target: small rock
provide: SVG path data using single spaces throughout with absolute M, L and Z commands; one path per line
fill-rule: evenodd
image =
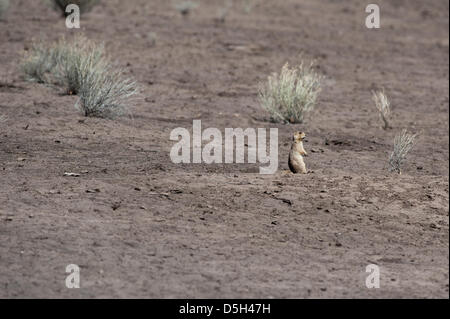
M 64 176 L 74 177 L 78 177 L 81 175 L 77 173 L 66 172 L 65 171 Z
M 99 193 L 100 191 L 101 190 L 97 188 L 95 189 L 88 189 L 87 188 L 86 193 Z

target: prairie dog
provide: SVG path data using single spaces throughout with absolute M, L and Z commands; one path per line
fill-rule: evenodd
M 306 174 L 307 172 L 306 166 L 303 160 L 303 156 L 307 156 L 307 152 L 304 149 L 303 145 L 303 141 L 307 135 L 303 132 L 296 132 L 293 137 L 293 141 L 289 155 L 289 160 L 288 162 L 291 172 L 296 173 Z

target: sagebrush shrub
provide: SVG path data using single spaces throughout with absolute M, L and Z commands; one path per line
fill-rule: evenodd
M 81 65 L 80 74 L 82 74 L 79 92 L 79 99 L 76 105 L 83 113 L 86 116 L 90 116 L 108 118 L 113 118 L 124 113 L 129 99 L 138 93 L 137 83 L 130 79 L 124 77 L 121 70 L 113 70 L 105 64 L 101 63 L 93 66 L 86 63 Z
M 259 98 L 261 106 L 268 111 L 273 121 L 278 122 L 303 123 L 306 114 L 312 110 L 315 106 L 318 95 L 321 89 L 320 81 L 322 77 L 313 70 L 311 65 L 306 67 L 303 62 L 297 67 L 291 69 L 287 63 L 283 66 L 280 74 L 276 73 L 268 77 L 267 83 L 261 84 L 259 91 Z
M 401 172 L 401 168 L 402 164 L 406 158 L 407 155 L 414 145 L 417 134 L 409 134 L 405 128 L 395 137 L 394 142 L 394 148 L 392 152 L 389 157 L 389 164 L 390 166 L 389 171 L 395 171 L 400 174 Z
M 372 93 L 374 102 L 376 107 L 379 112 L 380 117 L 383 122 L 383 129 L 387 130 L 390 126 L 390 117 L 391 113 L 390 102 L 388 98 L 385 94 L 383 89 L 383 91 L 373 91 Z
M 25 75 L 27 79 L 31 81 L 35 81 L 41 83 L 50 83 L 52 75 L 51 74 L 55 67 L 58 59 L 57 55 L 60 53 L 56 45 L 48 46 L 41 42 L 34 42 L 31 47 L 29 51 L 26 53 L 24 58 L 21 62 L 21 68 Z
M 87 116 L 114 117 L 124 113 L 128 99 L 138 93 L 137 85 L 133 80 L 123 77 L 123 73 L 120 69 L 116 70 L 111 67 L 111 61 L 105 56 L 103 45 L 99 45 L 81 36 L 68 41 L 63 38 L 54 44 L 49 46 L 45 45 L 41 42 L 35 43 L 24 59 L 21 66 L 26 75 L 30 79 L 42 83 L 59 85 L 64 86 L 68 94 L 76 94 L 80 97 L 75 106 Z
M 0 0 L 0 20 L 2 17 L 6 12 L 9 7 L 9 0 Z
M 98 45 L 83 36 L 77 36 L 68 42 L 65 38 L 61 38 L 58 42 L 48 45 L 42 42 L 34 42 L 21 63 L 21 67 L 26 76 L 29 80 L 47 84 L 54 84 L 64 86 L 68 94 L 76 94 L 79 89 L 80 73 L 80 65 L 84 60 L 89 59 L 92 65 L 97 63 L 104 57 L 104 49 L 103 45 Z
M 89 11 L 100 1 L 96 0 L 50 0 L 53 4 L 54 8 L 60 10 L 62 14 L 66 14 L 65 9 L 66 11 L 66 7 L 70 4 L 75 4 L 79 6 L 81 14 Z
M 58 52 L 55 56 L 56 61 L 55 76 L 58 83 L 66 88 L 68 94 L 77 94 L 80 89 L 82 79 L 86 76 L 80 73 L 83 71 L 82 65 L 89 65 L 92 67 L 101 62 L 104 57 L 104 44 L 98 45 L 82 36 L 78 36 L 70 43 L 66 42 L 65 39 L 60 40 L 56 47 Z

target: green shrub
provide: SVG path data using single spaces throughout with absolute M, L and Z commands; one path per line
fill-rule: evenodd
M 47 45 L 41 42 L 34 43 L 22 62 L 21 67 L 27 78 L 27 79 L 41 83 L 60 85 L 66 87 L 67 93 L 72 94 L 77 94 L 80 84 L 80 66 L 83 62 L 92 65 L 99 63 L 104 56 L 104 46 L 96 44 L 83 36 L 77 36 L 70 41 L 66 41 L 65 37 L 51 45 Z
M 56 47 L 58 52 L 55 56 L 56 60 L 56 64 L 55 77 L 58 83 L 66 88 L 68 94 L 76 94 L 79 92 L 82 80 L 85 75 L 81 74 L 83 65 L 88 65 L 94 67 L 101 62 L 104 57 L 104 44 L 98 45 L 82 36 L 78 36 L 70 43 L 68 43 L 63 39 L 59 41 Z
M 320 91 L 320 84 L 321 76 L 315 73 L 311 66 L 305 66 L 302 62 L 298 67 L 291 69 L 287 63 L 283 67 L 280 74 L 274 74 L 268 77 L 267 83 L 260 85 L 259 95 L 259 99 L 262 107 L 269 112 L 273 121 L 278 122 L 303 123 L 305 115 L 313 109 L 315 105 L 317 97 Z
M 113 70 L 105 64 L 101 63 L 93 66 L 86 63 L 81 65 L 80 74 L 82 75 L 80 83 L 79 100 L 76 106 L 83 112 L 85 116 L 90 116 L 106 118 L 113 118 L 124 113 L 126 109 L 126 103 L 130 101 L 130 98 L 138 93 L 137 84 L 131 79 L 123 77 L 122 71 L 118 70 Z
M 28 79 L 42 83 L 64 86 L 68 94 L 76 94 L 80 97 L 76 105 L 86 116 L 107 117 L 114 117 L 124 113 L 127 103 L 131 97 L 138 93 L 137 85 L 133 80 L 123 77 L 123 71 L 110 68 L 111 62 L 104 54 L 104 46 L 96 44 L 82 36 L 67 41 L 63 38 L 53 45 L 47 46 L 41 42 L 33 44 L 32 49 L 28 52 L 21 65 L 22 69 Z
M 57 46 L 47 46 L 41 42 L 34 42 L 30 50 L 26 53 L 24 58 L 21 63 L 21 68 L 25 75 L 27 79 L 31 81 L 35 81 L 39 83 L 51 83 L 51 73 L 56 66 L 57 56 L 59 53 Z

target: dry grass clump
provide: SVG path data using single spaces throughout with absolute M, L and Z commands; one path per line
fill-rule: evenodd
M 88 63 L 81 65 L 80 74 L 83 75 L 81 79 L 79 93 L 79 100 L 75 106 L 82 111 L 85 116 L 90 116 L 106 118 L 112 118 L 121 115 L 125 112 L 127 103 L 129 102 L 131 97 L 135 96 L 138 92 L 137 84 L 131 79 L 124 77 L 121 70 L 113 70 L 103 63 L 92 65 Z
M 42 42 L 35 42 L 23 60 L 21 66 L 22 70 L 25 74 L 28 80 L 35 81 L 39 83 L 54 84 L 64 86 L 69 94 L 76 94 L 80 86 L 80 76 L 81 64 L 86 63 L 93 65 L 100 62 L 104 57 L 104 49 L 103 45 L 98 45 L 83 36 L 78 36 L 69 41 L 62 37 L 58 42 L 48 45 Z
M 80 12 L 83 13 L 90 11 L 96 4 L 98 4 L 99 0 L 49 0 L 52 4 L 55 9 L 60 10 L 63 15 L 66 15 L 66 8 L 69 4 L 73 4 L 78 5 L 79 9 L 80 7 Z
M 107 117 L 111 118 L 124 113 L 128 99 L 138 93 L 137 85 L 133 80 L 123 77 L 123 71 L 110 68 L 111 62 L 105 55 L 103 45 L 99 45 L 81 36 L 66 42 L 64 38 L 49 47 L 41 43 L 35 44 L 22 62 L 22 69 L 29 79 L 42 83 L 64 86 L 68 94 L 77 94 L 79 99 L 76 105 L 86 116 Z
M 9 0 L 0 0 L 0 20 L 1 18 L 6 12 L 9 7 Z
M 58 83 L 66 88 L 68 94 L 77 94 L 81 88 L 81 83 L 86 76 L 83 72 L 86 72 L 85 65 L 89 65 L 91 68 L 95 68 L 99 64 L 105 64 L 101 62 L 104 57 L 104 44 L 98 45 L 82 36 L 75 37 L 71 43 L 67 43 L 65 39 L 60 40 L 57 46 L 58 54 L 55 54 L 56 64 L 55 76 Z
M 380 91 L 374 91 L 372 92 L 373 96 L 373 98 L 372 98 L 375 103 L 375 105 L 379 112 L 380 117 L 383 122 L 383 129 L 387 129 L 390 128 L 389 120 L 390 120 L 391 113 L 390 102 L 387 96 L 385 95 L 384 90 Z
M 401 175 L 401 168 L 402 164 L 406 158 L 407 155 L 414 145 L 417 134 L 409 134 L 405 128 L 400 134 L 396 135 L 394 142 L 394 149 L 389 157 L 389 164 L 390 166 L 389 171 L 395 171 Z
M 318 95 L 321 89 L 320 81 L 321 77 L 312 69 L 312 65 L 305 66 L 303 62 L 298 66 L 291 69 L 287 63 L 283 67 L 280 74 L 276 73 L 268 77 L 268 82 L 260 86 L 259 95 L 259 99 L 262 107 L 269 112 L 273 121 L 278 122 L 303 123 L 306 114 L 312 110 L 315 106 Z
M 31 49 L 27 53 L 21 63 L 21 68 L 25 75 L 28 80 L 33 81 L 40 83 L 46 83 L 48 84 L 52 82 L 51 78 L 51 74 L 55 67 L 56 66 L 57 56 L 59 53 L 57 45 L 47 46 L 42 41 L 32 43 Z

